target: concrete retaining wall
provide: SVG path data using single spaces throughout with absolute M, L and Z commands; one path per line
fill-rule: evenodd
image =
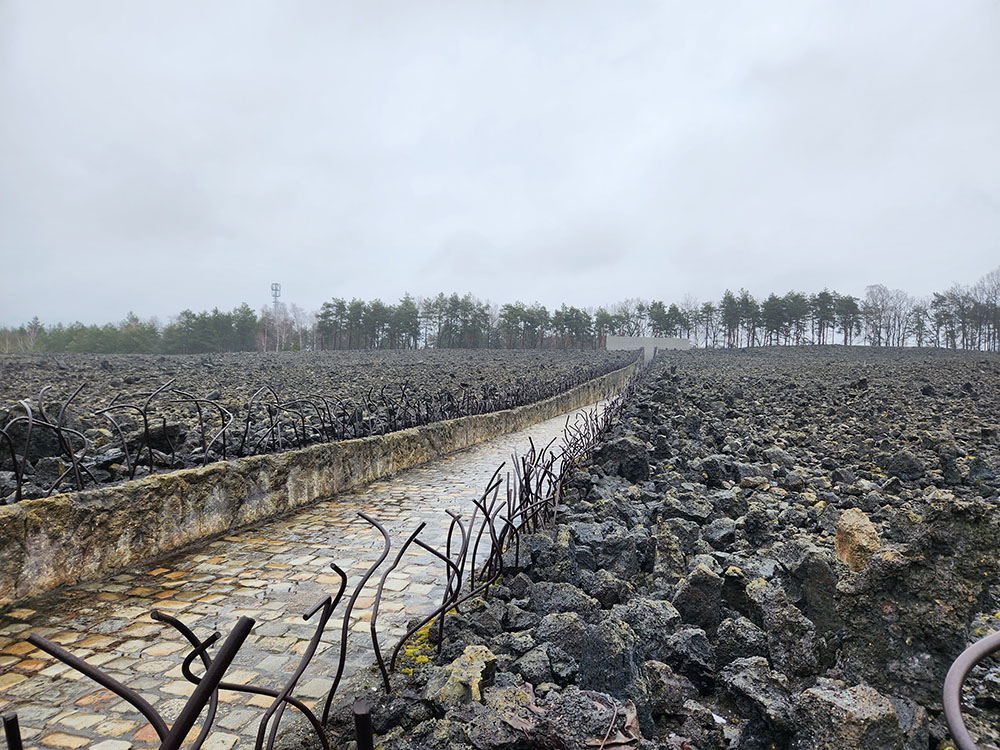
M 0 506 L 0 606 L 67 584 L 98 577 L 180 547 L 260 521 L 484 441 L 596 402 L 619 390 L 638 367 L 636 363 L 538 403 L 485 415 L 469 416 L 384 435 L 313 446 L 295 451 L 237 459 L 200 468 L 155 475 L 124 484 Z

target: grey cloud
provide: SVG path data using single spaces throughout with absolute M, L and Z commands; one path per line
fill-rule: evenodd
M 283 282 L 286 300 L 311 309 L 333 296 L 393 299 L 405 293 L 469 292 L 493 299 L 596 305 L 627 297 L 718 297 L 724 288 L 746 287 L 756 294 L 828 287 L 856 293 L 875 281 L 923 294 L 956 281 L 969 282 L 997 265 L 1000 203 L 1000 44 L 1000 6 L 991 0 L 858 3 L 835 0 L 777 0 L 749 5 L 657 2 L 363 3 L 165 2 L 6 0 L 0 5 L 0 240 L 8 284 L 0 324 L 19 323 L 37 313 L 45 322 L 118 320 L 128 310 L 164 318 L 182 309 L 267 303 L 270 281 Z

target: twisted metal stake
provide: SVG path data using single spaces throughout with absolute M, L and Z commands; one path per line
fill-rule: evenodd
M 83 444 L 82 448 L 79 455 L 74 454 L 70 448 L 69 454 L 71 462 L 71 466 L 63 471 L 56 479 L 51 486 L 46 492 L 46 495 L 50 495 L 63 480 L 72 470 L 76 474 L 78 490 L 83 490 L 82 472 L 86 472 L 96 484 L 96 479 L 90 470 L 86 466 L 82 466 L 79 462 L 85 453 L 90 442 L 83 434 L 75 430 L 68 428 L 61 428 L 59 432 L 61 439 L 65 440 L 67 445 L 71 445 L 68 439 L 62 436 L 62 433 L 66 433 L 71 436 L 80 438 Z M 39 423 L 44 427 L 55 427 L 47 423 Z
M 980 750 L 970 735 L 963 719 L 961 705 L 961 695 L 962 687 L 971 669 L 988 656 L 1000 650 L 1000 633 L 995 633 L 976 642 L 964 650 L 949 668 L 944 682 L 942 700 L 947 724 L 958 750 Z
M 226 437 L 227 431 L 234 419 L 233 414 L 214 400 L 198 398 L 189 393 L 176 389 L 171 389 L 176 393 L 182 396 L 182 400 L 171 403 L 191 403 L 195 405 L 198 415 L 202 444 L 203 466 L 209 464 L 209 453 L 216 441 L 222 438 L 222 459 L 226 460 Z M 202 405 L 210 406 L 218 410 L 220 421 L 222 425 L 219 430 L 214 433 L 211 440 L 207 440 Z M 164 434 L 166 437 L 165 421 L 164 423 Z
M 370 627 L 370 631 L 377 664 L 381 673 L 385 690 L 387 694 L 392 690 L 377 636 L 377 622 L 384 586 L 389 575 L 399 564 L 406 551 L 426 526 L 426 522 L 421 522 L 402 546 L 393 562 L 380 579 L 374 599 Z
M 487 484 L 487 486 L 480 498 L 473 501 L 477 511 L 482 511 L 485 517 L 482 523 L 473 548 L 472 564 L 473 578 L 477 556 L 476 553 L 480 539 L 485 529 L 485 520 L 490 518 L 494 507 L 497 501 L 499 488 L 502 484 L 502 480 L 498 476 L 507 462 L 502 462 L 494 472 Z M 492 491 L 495 494 L 493 500 L 489 506 L 485 506 L 485 501 Z M 473 524 L 476 517 L 474 512 L 472 520 Z
M 15 470 L 15 497 L 14 502 L 20 502 L 22 494 L 22 484 L 16 472 L 18 463 L 14 444 L 13 440 L 6 430 L 6 426 L 0 429 L 0 437 L 7 443 L 10 453 L 12 465 Z M 6 504 L 6 498 L 0 498 L 0 504 Z
M 3 716 L 3 724 L 5 737 L 7 744 L 8 750 L 23 750 L 23 746 L 22 741 L 17 714 L 11 713 Z
M 19 402 L 25 410 L 27 416 L 24 418 L 19 418 L 11 421 L 8 426 L 22 420 L 27 422 L 24 445 L 20 462 L 15 462 L 15 479 L 17 484 L 16 501 L 20 501 L 22 495 L 23 477 L 28 458 L 34 420 L 30 405 L 27 401 L 23 400 Z
M 87 383 L 83 383 L 65 400 L 60 409 L 56 422 L 52 427 L 56 433 L 60 448 L 69 457 L 79 491 L 83 489 L 83 479 L 78 459 L 86 452 L 87 440 L 79 433 L 72 430 L 73 434 L 80 435 L 84 441 L 84 446 L 80 457 L 76 456 L 69 441 L 64 437 L 62 426 L 66 411 L 69 405 L 84 388 Z M 39 393 L 38 400 L 39 412 L 43 422 L 49 423 L 50 421 L 45 413 L 43 401 L 45 392 L 52 386 L 44 386 Z M 49 494 L 57 486 L 65 474 L 63 474 L 50 489 Z
M 461 590 L 465 559 L 469 540 L 469 535 L 461 521 L 460 515 L 456 514 L 449 509 L 445 511 L 453 520 L 447 537 L 446 556 L 451 560 L 451 550 L 452 532 L 456 524 L 459 528 L 462 539 L 462 543 L 457 554 L 457 562 L 452 566 L 447 566 L 448 573 L 446 590 L 442 604 L 456 601 Z M 444 633 L 444 616 L 438 620 L 439 630 L 438 652 L 440 655 Z M 454 569 L 454 576 L 450 573 Z
M 153 451 L 149 426 L 148 411 L 149 406 L 153 399 L 168 388 L 174 383 L 175 379 L 171 379 L 150 393 L 144 403 L 140 412 L 143 419 L 143 443 L 147 449 L 149 461 L 149 470 L 152 474 L 154 467 L 154 463 Z M 138 462 L 143 447 L 141 444 L 137 454 L 136 462 Z
M 407 640 L 436 617 L 445 613 L 453 606 L 453 601 L 447 601 L 437 608 L 411 628 L 399 641 L 393 651 L 390 661 L 390 670 L 394 671 L 399 652 Z M 416 538 L 413 542 L 444 562 L 457 575 L 458 569 L 452 560 L 433 547 Z
M 300 711 L 311 724 L 325 750 L 331 750 L 322 725 L 312 711 L 301 701 L 293 697 L 291 693 L 314 656 L 327 623 L 345 591 L 347 578 L 345 572 L 334 563 L 330 565 L 342 579 L 335 598 L 327 596 L 320 600 L 310 611 L 302 616 L 307 622 L 316 612 L 321 612 L 315 631 L 294 672 L 281 690 L 220 681 L 216 689 L 268 696 L 274 699 L 259 722 L 255 745 L 256 750 L 262 750 L 265 734 L 267 738 L 266 748 L 271 750 L 276 739 L 281 719 L 287 706 L 291 705 Z M 206 668 L 211 664 L 204 651 L 220 636 L 217 632 L 204 641 L 200 641 L 189 628 L 176 618 L 160 612 L 153 612 L 153 619 L 173 625 L 192 645 L 193 649 L 184 660 L 182 672 L 187 680 L 198 685 L 201 679 L 193 674 L 190 667 L 195 658 L 201 657 Z M 217 701 L 217 695 L 213 695 L 209 715 L 214 715 L 213 707 Z
M 269 392 L 275 403 L 278 403 L 278 396 L 274 389 L 269 385 L 265 385 L 257 390 L 251 397 L 247 404 L 247 408 L 245 426 L 239 449 L 237 454 L 242 456 L 251 455 L 254 449 L 249 449 L 247 445 L 249 441 L 250 431 L 252 423 L 253 406 L 260 395 L 265 392 Z M 274 424 L 269 405 L 265 405 L 265 409 L 268 414 L 270 421 L 270 428 L 267 434 L 268 444 L 272 440 Z M 264 438 L 257 442 L 258 448 Z
M 129 452 L 127 439 L 121 426 L 118 421 L 111 416 L 111 411 L 117 409 L 126 409 L 133 410 L 140 414 L 142 413 L 141 408 L 137 406 L 129 404 L 121 404 L 115 403 L 121 394 L 117 394 L 109 406 L 96 411 L 95 414 L 103 416 L 110 421 L 113 427 L 117 433 L 122 444 L 122 449 L 130 480 L 134 478 L 141 454 L 143 444 L 141 440 L 133 462 Z
M 377 529 L 383 537 L 383 549 L 379 557 L 366 571 L 352 595 L 346 608 L 343 619 L 340 647 L 340 656 L 336 674 L 325 703 L 322 721 L 323 726 L 328 723 L 332 701 L 343 675 L 346 657 L 347 640 L 349 633 L 350 615 L 361 592 L 368 580 L 387 557 L 391 548 L 391 539 L 388 533 L 380 523 L 363 512 L 358 512 L 359 516 Z
M 42 637 L 33 633 L 28 636 L 28 642 L 75 669 L 125 700 L 140 712 L 153 728 L 161 742 L 160 750 L 178 750 L 190 729 L 206 704 L 210 702 L 222 678 L 255 623 L 251 618 L 241 617 L 185 705 L 172 727 L 168 727 L 161 715 L 139 694 L 90 664 Z M 192 746 L 192 750 L 197 750 L 207 737 L 210 723 L 206 722 L 206 726 Z M 209 641 L 213 643 L 219 637 L 217 633 Z
M 478 557 L 479 544 L 485 530 L 489 529 L 491 547 L 483 565 L 483 571 L 480 576 L 480 580 L 489 577 L 488 573 L 498 564 L 502 569 L 502 554 L 498 554 L 500 543 L 495 526 L 495 515 L 499 515 L 499 509 L 493 513 L 499 501 L 499 489 L 502 483 L 498 476 L 503 464 L 495 472 L 482 498 L 473 501 L 479 510 L 483 511 L 483 518 L 473 546 L 471 561 L 470 580 L 474 584 L 476 577 L 476 564 Z M 488 507 L 485 501 L 492 489 L 493 498 Z

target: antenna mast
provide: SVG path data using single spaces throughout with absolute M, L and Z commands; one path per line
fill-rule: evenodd
M 281 294 L 281 283 L 271 283 L 271 289 L 273 300 L 274 316 L 277 321 L 278 315 L 278 307 L 279 303 L 278 301 Z

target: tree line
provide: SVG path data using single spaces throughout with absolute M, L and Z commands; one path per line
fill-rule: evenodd
M 322 304 L 318 311 L 308 312 L 295 305 L 265 306 L 257 313 L 245 303 L 230 311 L 184 311 L 165 325 L 129 313 L 123 321 L 98 326 L 79 323 L 44 326 L 37 317 L 16 328 L 0 328 L 0 352 L 195 353 L 250 351 L 443 348 L 601 349 L 608 335 L 682 337 L 699 347 L 731 347 L 841 343 L 877 346 L 921 346 L 1000 351 L 1000 267 L 970 286 L 957 285 L 925 299 L 879 285 L 868 286 L 862 298 L 825 289 L 812 295 L 794 291 L 757 300 L 746 290 L 726 290 L 718 302 L 688 299 L 670 303 L 632 299 L 594 309 L 563 305 L 551 311 L 541 304 L 517 302 L 496 305 L 468 294 L 419 298 L 406 295 L 396 303 L 335 298 Z

